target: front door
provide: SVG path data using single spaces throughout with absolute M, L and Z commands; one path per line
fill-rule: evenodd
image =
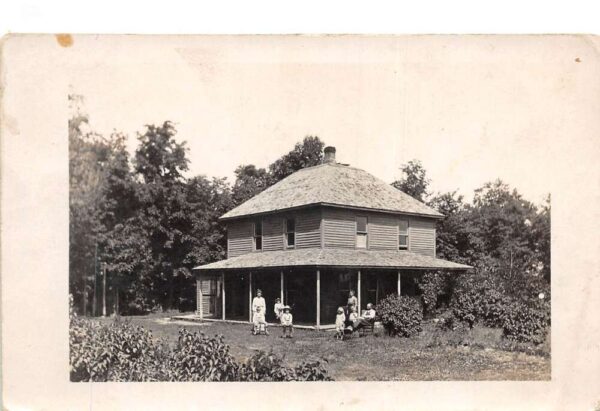
M 219 318 L 221 314 L 221 306 L 220 302 L 221 292 L 221 284 L 220 277 L 212 276 L 200 277 L 200 285 L 202 292 L 202 304 L 203 316 L 209 318 Z

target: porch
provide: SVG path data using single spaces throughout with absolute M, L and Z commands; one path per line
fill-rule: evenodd
M 377 304 L 381 300 L 391 294 L 402 295 L 416 295 L 415 278 L 423 271 L 411 270 L 353 269 L 347 268 L 321 267 L 314 269 L 291 268 L 276 270 L 231 270 L 218 273 L 198 273 L 197 278 L 197 315 L 199 319 L 252 322 L 251 304 L 257 290 L 261 290 L 267 304 L 266 317 L 267 322 L 276 324 L 274 309 L 275 299 L 279 297 L 282 303 L 291 306 L 295 325 L 325 328 L 334 325 L 337 307 L 346 306 L 350 290 L 354 291 L 358 300 L 359 311 L 366 309 L 367 303 Z
M 291 250 L 250 253 L 202 266 L 196 267 L 197 291 L 197 316 L 201 319 L 210 319 L 226 321 L 251 321 L 251 304 L 257 290 L 261 290 L 267 306 L 266 315 L 267 322 L 275 323 L 274 304 L 276 298 L 280 298 L 282 303 L 291 306 L 295 324 L 313 327 L 319 329 L 334 324 L 337 308 L 347 304 L 349 290 L 355 291 L 360 312 L 366 308 L 367 303 L 376 304 L 390 294 L 403 295 L 416 295 L 415 278 L 429 270 L 444 270 L 465 271 L 472 267 L 406 251 L 387 251 L 344 249 L 298 249 Z

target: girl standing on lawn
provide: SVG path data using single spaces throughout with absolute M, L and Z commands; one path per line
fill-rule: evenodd
M 292 338 L 293 334 L 293 317 L 291 313 L 290 312 L 291 308 L 287 305 L 283 307 L 283 313 L 281 316 L 281 323 L 283 330 L 283 334 L 282 338 Z
M 274 312 L 277 320 L 279 320 L 282 314 L 283 309 L 284 305 L 281 302 L 280 298 L 276 298 L 274 306 Z
M 343 307 L 339 307 L 337 311 L 336 319 L 335 321 L 336 333 L 335 337 L 342 340 L 344 331 L 346 317 L 344 313 L 344 309 Z

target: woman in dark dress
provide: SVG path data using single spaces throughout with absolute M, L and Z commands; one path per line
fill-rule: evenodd
M 358 312 L 358 301 L 356 296 L 354 290 L 350 290 L 346 308 L 346 325 L 352 325 L 352 323 L 349 319 L 350 312 L 352 311 L 352 307 L 355 307 Z

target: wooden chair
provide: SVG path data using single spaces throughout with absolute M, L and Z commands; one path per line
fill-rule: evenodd
M 373 335 L 374 331 L 375 323 L 375 319 L 372 320 L 368 322 L 370 323 L 368 325 L 361 328 L 359 328 L 358 332 L 360 337 L 366 336 L 369 335 Z

